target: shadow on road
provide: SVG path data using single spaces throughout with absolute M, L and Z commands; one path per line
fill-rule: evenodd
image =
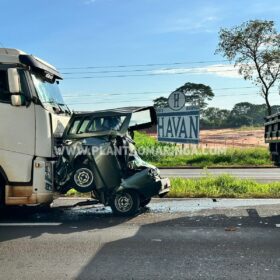
M 80 202 L 74 205 L 62 206 L 51 208 L 44 208 L 37 206 L 32 207 L 30 206 L 19 206 L 6 208 L 5 210 L 0 212 L 0 223 L 11 224 L 32 224 L 29 226 L 23 226 L 18 228 L 18 230 L 6 230 L 13 227 L 0 227 L 0 242 L 25 237 L 36 238 L 45 233 L 54 234 L 67 234 L 75 232 L 81 232 L 96 229 L 102 229 L 115 226 L 129 221 L 132 218 L 118 217 L 114 217 L 110 210 L 109 210 L 104 207 L 98 207 L 90 206 L 86 208 L 79 208 L 86 205 L 84 202 Z M 45 226 L 36 226 L 36 223 L 45 223 Z M 50 223 L 58 223 L 58 226 L 52 227 Z
M 52 229 L 52 233 L 60 233 L 59 228 L 67 227 L 66 233 L 73 231 L 81 231 L 95 228 L 100 229 L 110 227 L 128 222 L 140 215 L 145 214 L 141 217 L 148 218 L 141 221 L 142 224 L 148 223 L 150 227 L 154 224 L 149 222 L 150 218 L 149 214 L 153 215 L 157 213 L 151 213 L 148 207 L 144 208 L 135 217 L 118 217 L 113 215 L 108 207 L 96 206 L 94 201 L 90 203 L 83 201 L 73 205 L 59 206 L 52 208 L 32 207 L 28 206 L 16 207 L 11 207 L 0 212 L 0 223 L 51 223 L 56 222 L 62 225 Z M 182 217 L 173 219 L 174 215 L 167 213 L 159 213 L 159 217 L 168 217 L 166 222 L 160 224 L 163 226 L 183 226 L 187 228 L 198 227 L 222 227 L 235 226 L 265 228 L 275 228 L 275 225 L 280 223 L 279 215 L 264 217 L 260 217 L 255 207 L 246 209 L 248 215 L 244 216 L 227 216 L 225 211 L 221 210 L 223 214 L 208 215 L 206 210 L 197 211 L 195 216 L 193 213 L 181 213 Z M 0 241 L 3 241 L 3 236 L 0 234 Z M 44 232 L 44 226 L 39 232 Z M 14 239 L 11 235 L 8 239 Z M 71 227 L 74 224 L 77 228 Z M 34 231 L 34 227 L 29 227 Z M 19 232 L 19 237 L 23 233 Z
M 116 241 L 106 243 L 81 271 L 76 279 L 245 279 L 278 279 L 280 271 L 279 264 L 280 232 L 274 225 L 280 222 L 280 215 L 264 218 L 260 217 L 255 208 L 246 209 L 249 216 L 240 218 L 240 216 L 230 217 L 221 214 L 208 216 L 202 215 L 188 216 L 142 225 L 136 234 L 129 238 L 122 238 Z
M 128 218 L 114 217 L 108 209 L 92 205 L 82 209 L 80 204 L 77 209 L 72 206 L 57 207 L 47 211 L 39 208 L 25 207 L 16 207 L 10 209 L 0 216 L 0 223 L 27 223 L 58 222 L 62 224 L 54 227 L 46 226 L 35 227 L 27 226 L 13 230 L 9 227 L 0 229 L 0 242 L 17 239 L 23 237 L 36 238 L 46 233 L 51 235 L 60 234 L 80 233 L 97 229 L 107 229 L 114 232 L 114 226 L 121 226 L 120 232 L 130 229 L 124 225 L 137 226 L 138 231 L 129 237 L 118 232 L 113 242 L 109 241 L 104 243 L 98 252 L 93 253 L 86 266 L 82 267 L 76 279 L 187 279 L 200 278 L 209 279 L 209 275 L 213 274 L 215 279 L 220 278 L 232 278 L 239 279 L 246 274 L 256 276 L 261 279 L 273 278 L 279 271 L 279 263 L 280 233 L 274 224 L 280 224 L 280 216 L 260 217 L 255 207 L 246 209 L 248 215 L 240 216 L 228 216 L 224 213 L 206 215 L 207 211 L 201 211 L 194 214 L 183 213 L 181 217 L 161 213 L 155 216 L 146 209 L 148 213 L 144 213 L 138 217 Z M 225 230 L 231 228 L 230 232 Z

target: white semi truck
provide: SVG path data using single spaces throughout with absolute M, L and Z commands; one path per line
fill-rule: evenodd
M 55 144 L 60 141 L 65 128 L 70 118 L 71 112 L 65 104 L 58 88 L 58 82 L 62 79 L 60 73 L 51 65 L 36 57 L 15 49 L 10 49 L 2 48 L 0 51 L 0 199 L 2 205 L 21 205 L 49 203 L 53 200 L 54 177 L 53 170 L 53 164 L 55 160 Z

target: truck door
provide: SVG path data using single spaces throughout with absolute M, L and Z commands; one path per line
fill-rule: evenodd
M 34 155 L 35 143 L 35 114 L 34 105 L 32 102 L 27 106 L 11 106 L 11 95 L 9 91 L 7 69 L 3 68 L 0 68 L 0 167 L 5 173 L 10 183 L 11 182 L 15 182 L 22 183 L 31 181 L 32 163 Z M 20 78 L 21 94 L 28 96 L 30 93 L 24 70 L 18 70 Z

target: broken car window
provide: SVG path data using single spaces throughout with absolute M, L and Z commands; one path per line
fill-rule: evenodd
M 82 118 L 75 119 L 71 126 L 69 134 L 73 135 L 78 134 L 99 132 L 113 130 L 119 131 L 121 128 L 126 116 L 104 116 L 104 117 Z
M 104 131 L 113 130 L 119 131 L 120 130 L 122 125 L 125 118 L 125 116 L 106 116 L 104 117 L 99 117 L 93 118 L 93 119 L 90 126 L 88 127 L 86 132 L 88 133 Z

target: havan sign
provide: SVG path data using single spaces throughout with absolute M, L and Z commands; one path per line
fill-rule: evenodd
M 168 102 L 169 108 L 158 109 L 157 112 L 158 123 L 157 127 L 158 137 L 158 141 L 168 142 L 183 143 L 190 143 L 195 144 L 199 143 L 199 109 L 196 107 L 185 107 L 185 97 L 183 93 L 179 92 L 173 92 L 169 97 Z

